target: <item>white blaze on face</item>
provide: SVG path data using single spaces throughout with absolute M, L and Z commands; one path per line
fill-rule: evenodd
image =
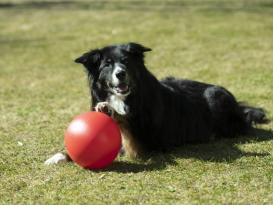
M 121 115 L 125 115 L 127 114 L 126 110 L 126 106 L 124 100 L 125 102 L 126 97 L 131 93 L 129 92 L 128 92 L 125 94 L 118 93 L 120 88 L 118 87 L 120 83 L 120 80 L 119 80 L 116 75 L 120 72 L 125 70 L 118 65 L 120 64 L 115 63 L 114 65 L 114 69 L 112 73 L 112 85 L 116 87 L 117 88 L 113 88 L 114 92 L 114 94 L 110 96 L 107 100 L 108 102 L 110 107 L 114 109 L 117 113 Z
M 112 82 L 114 86 L 117 86 L 119 84 L 119 80 L 116 76 L 116 74 L 123 70 L 117 63 L 115 63 L 114 68 L 112 75 Z

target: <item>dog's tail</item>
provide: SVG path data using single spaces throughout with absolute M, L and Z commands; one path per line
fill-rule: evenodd
M 270 122 L 270 120 L 266 117 L 266 113 L 264 109 L 256 107 L 249 106 L 244 103 L 240 102 L 239 105 L 244 115 L 246 121 L 249 125 L 258 124 L 266 124 Z

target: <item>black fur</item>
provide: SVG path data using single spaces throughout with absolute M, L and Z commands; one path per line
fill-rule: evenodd
M 100 102 L 107 101 L 112 94 L 107 85 L 107 77 L 103 79 L 101 75 L 109 77 L 114 68 L 104 67 L 106 61 L 121 62 L 121 59 L 127 59 L 122 63 L 129 77 L 130 94 L 124 100 L 126 111 L 126 115 L 120 115 L 115 112 L 115 117 L 120 122 L 125 123 L 133 138 L 141 147 L 144 151 L 164 150 L 187 143 L 192 143 L 207 142 L 212 138 L 219 138 L 223 137 L 230 138 L 248 133 L 254 123 L 262 123 L 266 122 L 265 112 L 260 108 L 250 107 L 237 102 L 235 98 L 229 91 L 222 87 L 218 86 L 194 81 L 169 77 L 159 81 L 147 69 L 144 64 L 143 53 L 152 50 L 139 44 L 133 43 L 128 44 L 109 46 L 91 51 L 76 59 L 76 62 L 81 63 L 86 67 L 90 82 L 93 109 Z

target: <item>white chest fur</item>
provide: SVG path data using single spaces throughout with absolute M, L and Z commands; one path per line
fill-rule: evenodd
M 126 112 L 126 108 L 125 110 L 126 105 L 125 105 L 124 101 L 126 97 L 124 96 L 111 95 L 108 100 L 108 101 L 110 105 L 110 107 L 112 107 L 118 114 L 122 115 L 126 115 L 127 114 Z

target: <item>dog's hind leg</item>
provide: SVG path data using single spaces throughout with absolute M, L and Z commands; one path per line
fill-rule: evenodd
M 204 92 L 204 96 L 207 101 L 212 117 L 214 134 L 219 137 L 234 137 L 238 135 L 247 133 L 250 127 L 246 121 L 244 115 L 237 102 L 234 96 L 228 91 L 224 88 L 217 86 L 212 86 L 207 88 Z
M 255 124 L 264 124 L 269 122 L 269 119 L 266 118 L 266 114 L 264 110 L 262 108 L 258 108 L 245 105 L 241 103 L 239 105 L 243 112 L 244 113 L 246 122 L 250 124 L 250 125 Z

